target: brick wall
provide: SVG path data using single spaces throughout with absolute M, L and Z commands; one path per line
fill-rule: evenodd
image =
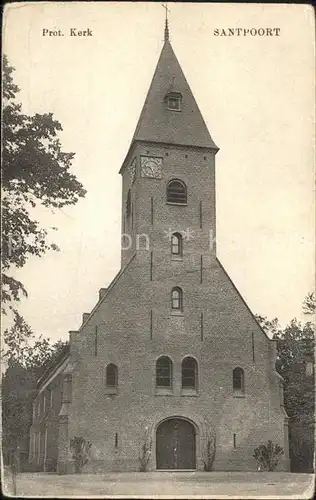
M 29 462 L 35 470 L 55 471 L 57 467 L 58 453 L 59 417 L 62 402 L 63 384 L 63 372 L 59 372 L 48 384 L 44 381 L 35 398 L 33 404 L 33 419 L 30 431 L 30 447 Z
M 186 418 L 195 424 L 198 468 L 202 468 L 202 453 L 205 442 L 205 420 L 217 435 L 216 469 L 231 470 L 255 469 L 256 465 L 252 455 L 255 447 L 269 438 L 287 448 L 284 432 L 284 411 L 280 401 L 280 379 L 274 371 L 275 343 L 265 336 L 216 257 L 214 248 L 210 249 L 210 230 L 215 234 L 215 192 L 214 153 L 195 149 L 139 144 L 131 151 L 131 159 L 143 155 L 163 157 L 165 173 L 162 180 L 141 178 L 139 174 L 139 161 L 136 181 L 132 186 L 127 170 L 123 171 L 123 213 L 128 189 L 132 190 L 133 222 L 125 223 L 125 231 L 130 233 L 134 241 L 137 234 L 148 234 L 150 242 L 150 249 L 141 248 L 135 252 L 135 246 L 122 253 L 122 265 L 128 265 L 114 286 L 110 287 L 98 306 L 79 332 L 71 334 L 71 361 L 74 365 L 72 402 L 69 415 L 69 437 L 81 436 L 92 442 L 92 459 L 87 470 L 137 470 L 139 465 L 138 457 L 144 438 L 145 428 L 150 430 L 153 446 L 149 468 L 155 470 L 155 432 L 159 421 L 174 416 Z M 173 389 L 170 395 L 157 394 L 155 387 L 155 362 L 160 355 L 168 355 L 173 363 Z M 195 357 L 198 363 L 199 384 L 197 392 L 185 395 L 181 390 L 181 360 L 188 355 Z M 165 201 L 166 184 L 173 176 L 182 179 L 188 186 L 188 205 L 184 207 L 167 205 Z M 163 231 L 189 228 L 195 232 L 193 238 L 184 242 L 183 260 L 171 258 L 170 242 Z M 109 362 L 118 365 L 118 394 L 110 394 L 105 385 L 105 370 Z M 184 304 L 183 314 L 173 315 L 170 308 L 170 293 L 173 285 L 183 288 Z M 237 397 L 232 388 L 232 372 L 235 366 L 243 367 L 245 375 L 245 392 Z M 282 468 L 288 468 L 287 450 Z M 153 200 L 154 213 L 151 217 L 151 196 Z M 202 229 L 200 214 L 200 202 L 202 202 Z M 114 441 L 116 432 L 118 436 L 117 448 Z M 236 449 L 232 444 L 236 434 Z M 201 254 L 203 267 L 201 281 Z M 203 331 L 201 327 L 201 314 L 203 318 Z

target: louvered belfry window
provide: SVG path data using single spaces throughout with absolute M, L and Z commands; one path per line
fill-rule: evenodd
M 180 180 L 176 179 L 169 181 L 167 188 L 167 202 L 171 203 L 180 204 L 186 204 L 187 202 L 187 192 L 186 185 Z

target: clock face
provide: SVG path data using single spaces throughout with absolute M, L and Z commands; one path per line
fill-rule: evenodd
M 144 177 L 160 179 L 162 178 L 162 158 L 152 157 L 142 156 L 141 159 L 141 176 Z
M 129 173 L 131 178 L 132 183 L 134 183 L 136 176 L 136 158 L 134 158 L 131 164 L 128 168 Z

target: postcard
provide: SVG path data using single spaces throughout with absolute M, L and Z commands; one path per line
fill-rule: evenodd
M 41 497 L 201 498 L 312 497 L 314 480 L 315 172 L 315 23 L 312 6 L 288 4 L 169 2 L 12 2 L 5 5 L 3 23 L 2 292 L 2 470 L 5 495 Z

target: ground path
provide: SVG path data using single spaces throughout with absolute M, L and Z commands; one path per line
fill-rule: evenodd
M 219 499 L 228 496 L 232 498 L 288 498 L 313 498 L 314 476 L 310 474 L 301 474 L 277 472 L 272 473 L 264 472 L 253 473 L 249 472 L 219 472 L 187 472 L 109 473 L 99 474 L 61 475 L 45 473 L 26 473 L 18 474 L 16 481 L 16 492 L 17 496 L 77 497 L 98 496 L 132 497 L 140 498 L 144 497 L 175 498 L 187 498 L 192 495 L 198 498 L 215 498 Z M 12 495 L 12 476 L 6 471 L 3 483 L 5 495 Z

